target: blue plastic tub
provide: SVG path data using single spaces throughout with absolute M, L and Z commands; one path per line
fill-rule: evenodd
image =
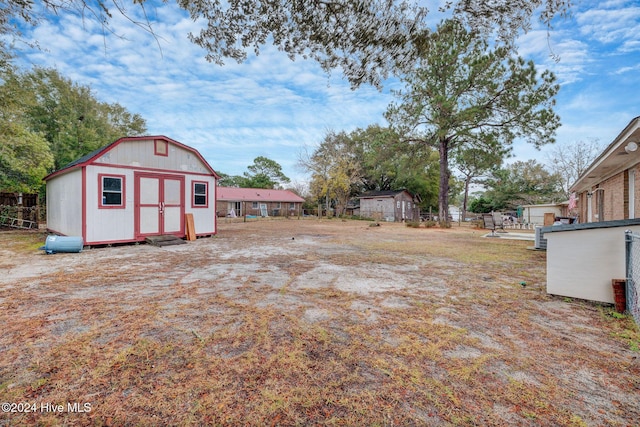
M 48 254 L 59 253 L 78 253 L 82 251 L 83 247 L 83 238 L 74 236 L 63 236 L 49 235 L 46 240 L 44 246 L 39 248 Z

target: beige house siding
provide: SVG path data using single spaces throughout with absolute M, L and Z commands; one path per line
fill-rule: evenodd
M 622 279 L 626 278 L 625 265 L 625 230 L 629 229 L 637 233 L 640 233 L 640 226 L 637 219 L 633 220 L 622 221 L 618 224 L 609 222 L 607 227 L 601 227 L 597 224 L 584 224 L 560 226 L 543 227 L 544 236 L 547 240 L 547 292 L 551 294 L 602 302 L 607 303 L 614 303 L 614 297 L 611 283 L 611 279 Z

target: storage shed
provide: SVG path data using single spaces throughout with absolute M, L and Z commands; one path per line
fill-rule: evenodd
M 85 245 L 92 245 L 143 241 L 150 236 L 164 235 L 185 236 L 185 214 L 192 214 L 195 234 L 199 236 L 213 235 L 217 232 L 216 215 L 216 181 L 219 177 L 197 150 L 165 136 L 146 136 L 142 137 L 125 137 L 88 154 L 46 177 L 47 215 L 47 227 L 49 231 L 62 235 L 83 237 Z
M 399 222 L 404 221 L 420 221 L 420 216 L 418 204 L 419 200 L 406 190 L 395 190 L 393 191 L 373 191 L 364 193 L 359 197 L 360 201 L 360 216 L 379 220 L 383 220 L 391 222 L 395 221 Z
M 556 217 L 564 217 L 568 216 L 568 202 L 561 203 L 554 203 L 531 205 L 522 205 L 522 216 L 518 219 L 525 224 L 532 224 L 541 226 L 552 225 Z M 552 221 L 549 223 L 545 223 L 545 218 L 549 218 L 550 215 Z

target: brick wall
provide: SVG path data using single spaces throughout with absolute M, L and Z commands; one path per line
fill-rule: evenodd
M 601 183 L 600 188 L 604 189 L 604 218 L 599 218 L 600 221 L 620 220 L 625 218 L 625 214 L 624 210 L 625 204 L 625 191 L 624 179 L 625 173 L 622 172 Z
M 587 191 L 578 195 L 579 201 L 579 214 L 581 222 L 588 222 L 588 206 L 591 202 L 592 210 L 592 215 L 591 222 L 629 219 L 629 203 L 631 202 L 628 196 L 630 185 L 629 180 L 633 175 L 626 170 L 609 178 L 590 190 L 592 194 L 591 200 L 587 195 Z M 640 218 L 640 165 L 637 165 L 632 168 L 635 172 L 634 185 L 634 217 Z M 603 208 L 604 214 L 602 218 L 598 217 L 600 198 L 602 198 Z

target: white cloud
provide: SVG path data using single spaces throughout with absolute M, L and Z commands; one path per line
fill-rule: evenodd
M 613 74 L 619 75 L 629 73 L 634 73 L 640 71 L 640 64 L 638 64 L 634 66 L 630 66 L 622 67 L 616 70 L 612 71 L 612 75 Z
M 386 124 L 383 114 L 392 98 L 388 89 L 399 88 L 398 80 L 389 80 L 383 93 L 365 85 L 353 92 L 338 72 L 328 77 L 314 61 L 292 60 L 271 46 L 265 46 L 257 57 L 251 52 L 243 65 L 228 59 L 223 67 L 205 61 L 205 51 L 187 40 L 188 32 L 197 33 L 203 23 L 193 21 L 174 4 L 163 4 L 156 8 L 146 7 L 157 39 L 118 14 L 110 21 L 116 34 L 106 33 L 95 22 L 64 14 L 55 22 L 44 22 L 32 31 L 32 38 L 39 41 L 46 51 L 25 51 L 21 57 L 23 63 L 57 68 L 61 74 L 80 84 L 89 85 L 101 101 L 120 104 L 132 112 L 141 114 L 147 121 L 149 133 L 165 135 L 197 148 L 217 171 L 241 175 L 257 156 L 264 155 L 280 163 L 289 177 L 300 181 L 300 171 L 294 166 L 301 147 L 318 145 L 328 130 L 349 131 L 372 124 Z M 640 114 L 637 108 L 640 91 L 632 73 L 638 73 L 637 51 L 640 47 L 638 7 L 631 1 L 616 0 L 600 4 L 596 2 L 575 10 L 575 18 L 557 21 L 550 32 L 541 26 L 519 38 L 520 56 L 536 60 L 539 69 L 550 69 L 557 75 L 562 86 L 557 106 L 563 125 L 558 132 L 558 141 L 574 141 L 589 137 L 612 138 L 634 117 Z M 528 146 L 515 145 L 514 153 L 520 160 L 543 155 Z M 132 8 L 132 18 L 143 20 L 138 8 Z M 440 19 L 433 5 L 431 19 Z M 557 64 L 551 57 L 552 52 L 561 58 Z
M 602 43 L 611 43 L 624 42 L 630 40 L 638 40 L 638 31 L 640 28 L 640 7 L 636 6 L 629 6 L 627 7 L 619 7 L 615 9 L 607 9 L 601 8 L 588 10 L 576 14 L 576 20 L 580 28 L 581 34 L 588 38 L 596 40 Z
M 116 13 L 110 22 L 115 34 L 106 33 L 93 21 L 83 21 L 79 17 L 64 15 L 55 23 L 46 22 L 34 30 L 32 36 L 41 42 L 47 52 L 33 51 L 23 54 L 23 61 L 58 69 L 63 75 L 80 84 L 90 85 L 99 98 L 106 102 L 117 102 L 147 119 L 149 134 L 163 134 L 197 148 L 216 170 L 233 174 L 241 174 L 256 156 L 266 155 L 284 166 L 286 175 L 295 176 L 298 171 L 294 169 L 299 146 L 320 142 L 327 129 L 348 130 L 379 122 L 390 99 L 389 95 L 367 87 L 352 92 L 340 75 L 326 76 L 315 62 L 298 60 L 293 62 L 283 53 L 270 46 L 265 46 L 257 57 L 250 51 L 248 60 L 242 65 L 228 59 L 223 67 L 204 61 L 204 51 L 187 40 L 187 33 L 198 31 L 200 24 L 193 22 L 173 4 L 148 11 L 157 39 Z M 141 20 L 139 9 L 131 9 L 132 17 Z

